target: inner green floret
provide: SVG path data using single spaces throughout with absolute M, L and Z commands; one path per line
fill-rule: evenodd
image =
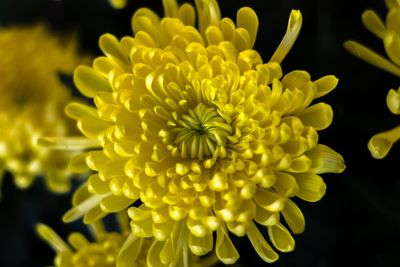
M 201 160 L 204 158 L 212 156 L 218 147 L 224 147 L 227 142 L 227 137 L 231 135 L 232 131 L 232 127 L 226 123 L 226 121 L 220 116 L 215 108 L 211 108 L 201 103 L 193 109 L 189 109 L 187 114 L 183 114 L 177 121 L 176 125 L 172 130 L 175 135 L 174 143 L 177 147 L 182 157 L 197 158 Z

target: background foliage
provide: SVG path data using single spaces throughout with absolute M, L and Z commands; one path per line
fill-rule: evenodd
M 335 74 L 340 80 L 338 88 L 322 100 L 332 105 L 334 112 L 334 121 L 330 128 L 321 132 L 320 143 L 327 144 L 343 155 L 348 169 L 341 175 L 324 175 L 328 189 L 325 197 L 319 202 L 314 204 L 297 201 L 306 218 L 306 231 L 296 237 L 296 248 L 294 252 L 282 255 L 280 261 L 269 266 L 314 266 L 318 267 L 339 266 L 399 266 L 400 236 L 400 178 L 398 174 L 400 153 L 400 144 L 395 146 L 385 160 L 374 160 L 370 155 L 366 145 L 370 137 L 377 132 L 389 129 L 399 124 L 400 120 L 387 109 L 385 100 L 388 89 L 400 86 L 400 79 L 364 63 L 347 53 L 341 44 L 351 37 L 384 53 L 382 44 L 362 26 L 360 16 L 366 8 L 376 9 L 383 18 L 387 12 L 382 0 L 219 0 L 223 16 L 235 17 L 236 9 L 245 5 L 253 7 L 259 15 L 260 25 L 256 48 L 267 62 L 285 32 L 290 9 L 301 9 L 303 16 L 303 28 L 295 45 L 283 64 L 284 73 L 296 69 L 306 69 L 316 79 L 326 74 Z M 6 177 L 2 187 L 3 196 L 0 205 L 0 266 L 44 266 L 52 264 L 54 254 L 49 247 L 37 238 L 33 230 L 35 222 L 43 222 L 51 226 L 64 237 L 73 230 L 86 231 L 80 222 L 66 225 L 61 222 L 61 216 L 70 206 L 70 195 L 54 195 L 46 191 L 42 182 L 38 179 L 31 189 L 23 191 L 13 186 L 10 177 Z M 77 32 L 83 52 L 99 55 L 97 40 L 102 33 L 110 32 L 119 37 L 130 34 L 130 16 L 138 6 L 149 6 L 161 13 L 161 0 L 132 0 L 127 8 L 120 11 L 111 9 L 106 0 L 0 0 L 0 26 L 25 25 L 39 21 L 46 21 L 54 31 L 60 33 Z M 252 249 L 248 249 L 249 242 L 245 238 L 235 241 L 242 256 L 240 266 L 258 266 L 265 265 Z M 65 82 L 72 85 L 70 78 L 64 77 Z

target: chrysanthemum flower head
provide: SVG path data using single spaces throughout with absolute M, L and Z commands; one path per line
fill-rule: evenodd
M 397 0 L 387 0 L 386 4 L 389 10 L 384 23 L 373 10 L 366 10 L 362 16 L 362 22 L 366 28 L 383 41 L 384 46 L 388 59 L 387 59 L 363 45 L 353 41 L 349 41 L 345 42 L 345 47 L 349 52 L 363 60 L 396 76 L 400 77 L 400 2 Z M 387 155 L 394 143 L 400 139 L 400 127 L 397 127 L 388 131 L 377 134 L 371 138 L 368 144 L 368 148 L 374 158 L 381 159 Z M 400 107 L 400 99 L 399 90 L 391 89 L 387 96 L 386 102 L 388 107 L 391 112 L 397 115 L 400 114 L 399 105 Z
M 68 88 L 60 81 L 59 73 L 71 74 L 76 64 L 82 64 L 85 60 L 79 59 L 76 49 L 76 40 L 70 37 L 64 38 L 53 36 L 44 25 L 35 25 L 37 26 L 0 28 L 0 50 L 2 55 L 0 59 L 1 66 L 0 73 L 0 92 L 2 96 L 0 100 L 0 160 L 3 170 L 11 172 L 17 185 L 22 188 L 28 187 L 32 182 L 34 177 L 38 175 L 45 175 L 47 184 L 52 191 L 65 191 L 69 189 L 68 177 L 70 173 L 67 169 L 67 164 L 73 152 L 57 151 L 51 151 L 47 149 L 40 149 L 35 142 L 40 135 L 53 136 L 71 135 L 74 127 L 70 120 L 63 114 L 64 106 L 71 100 Z
M 292 11 L 286 35 L 269 62 L 264 63 L 259 53 L 253 49 L 258 29 L 258 19 L 252 8 L 244 7 L 238 11 L 236 21 L 221 17 L 218 3 L 213 0 L 197 0 L 196 9 L 190 4 L 178 5 L 175 0 L 164 0 L 165 18 L 160 18 L 151 10 L 145 8 L 137 10 L 132 19 L 133 37 L 125 37 L 120 40 L 108 33 L 100 38 L 100 47 L 106 56 L 97 58 L 91 67 L 78 67 L 74 76 L 75 82 L 81 93 L 94 100 L 95 107 L 73 103 L 66 107 L 67 114 L 78 121 L 78 127 L 89 140 L 82 140 L 82 146 L 95 139 L 101 149 L 87 153 L 85 161 L 90 168 L 96 172 L 75 195 L 73 203 L 75 207 L 65 215 L 64 220 L 71 221 L 83 215 L 86 222 L 92 222 L 111 212 L 121 211 L 135 203 L 142 203 L 128 209 L 134 236 L 155 238 L 148 255 L 149 266 L 175 266 L 178 258 L 188 258 L 189 251 L 200 256 L 214 250 L 221 261 L 229 265 L 238 260 L 239 255 L 229 235 L 247 236 L 260 257 L 268 263 L 279 259 L 270 242 L 278 251 L 287 252 L 294 249 L 293 233 L 301 233 L 304 229 L 304 218 L 299 208 L 291 198 L 296 196 L 311 203 L 317 201 L 324 195 L 326 187 L 319 173 L 344 171 L 343 158 L 327 146 L 318 144 L 318 131 L 327 128 L 332 120 L 332 108 L 326 103 L 311 103 L 336 87 L 337 79 L 330 75 L 314 81 L 306 71 L 293 71 L 283 76 L 280 64 L 292 46 L 300 30 L 302 19 L 300 11 Z M 196 12 L 198 17 L 198 28 L 194 27 Z M 268 243 L 264 238 L 263 231 L 270 239 Z M 77 166 L 85 163 L 76 160 Z

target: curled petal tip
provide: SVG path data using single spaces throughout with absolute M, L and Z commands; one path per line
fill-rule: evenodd
M 286 33 L 282 40 L 280 44 L 273 55 L 270 60 L 270 62 L 274 62 L 281 63 L 288 53 L 294 44 L 299 34 L 302 24 L 302 16 L 300 11 L 298 10 L 292 10 L 289 19 Z

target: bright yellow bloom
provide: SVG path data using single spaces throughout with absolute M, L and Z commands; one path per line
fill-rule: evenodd
M 327 128 L 331 123 L 333 114 L 330 105 L 323 103 L 312 104 L 313 100 L 327 94 L 336 87 L 337 79 L 330 75 L 313 81 L 306 71 L 293 71 L 283 76 L 280 64 L 292 46 L 301 28 L 302 18 L 300 11 L 292 11 L 285 36 L 269 62 L 264 63 L 260 55 L 253 49 L 258 29 L 258 18 L 251 8 L 245 7 L 238 10 L 236 23 L 228 18 L 221 19 L 219 7 L 215 0 L 196 0 L 199 30 L 195 28 L 195 10 L 189 3 L 178 6 L 175 0 L 163 0 L 166 18 L 161 19 L 150 9 L 139 9 L 132 18 L 134 37 L 127 37 L 117 40 L 113 35 L 105 34 L 100 39 L 100 47 L 106 56 L 97 58 L 91 67 L 78 67 L 74 76 L 75 83 L 83 95 L 93 99 L 96 107 L 73 103 L 67 106 L 66 113 L 78 121 L 78 127 L 88 139 L 82 141 L 82 147 L 96 139 L 100 149 L 88 152 L 85 159 L 76 160 L 75 165 L 80 166 L 85 163 L 96 172 L 75 195 L 73 203 L 75 207 L 64 216 L 64 221 L 72 221 L 84 215 L 84 221 L 90 223 L 111 212 L 122 211 L 139 200 L 144 204 L 128 209 L 134 236 L 156 238 L 149 251 L 150 266 L 175 266 L 178 258 L 188 259 L 189 251 L 200 256 L 214 250 L 222 263 L 229 264 L 238 261 L 239 255 L 228 234 L 248 237 L 254 248 L 265 262 L 274 262 L 279 256 L 260 233 L 259 226 L 267 230 L 270 243 L 279 251 L 286 252 L 294 250 L 294 240 L 291 233 L 301 233 L 304 229 L 304 218 L 298 206 L 289 198 L 296 197 L 312 202 L 318 201 L 324 194 L 326 186 L 319 174 L 329 172 L 338 173 L 344 170 L 343 158 L 327 146 L 318 144 L 318 131 Z M 281 214 L 290 230 L 280 222 Z
M 61 192 L 69 189 L 69 178 L 70 173 L 67 169 L 67 164 L 73 152 L 57 151 L 51 151 L 47 149 L 40 149 L 35 142 L 40 135 L 51 136 L 71 135 L 74 127 L 70 120 L 63 114 L 64 106 L 71 100 L 69 91 L 59 79 L 59 73 L 71 74 L 75 66 L 84 62 L 78 59 L 76 51 L 76 40 L 72 38 L 62 38 L 54 36 L 42 25 L 28 27 L 0 28 L 0 49 L 1 53 L 0 62 L 0 92 L 1 96 L 0 103 L 0 161 L 1 169 L 11 172 L 17 185 L 22 188 L 28 187 L 36 175 L 45 175 L 47 184 L 51 190 Z
M 126 0 L 109 0 L 110 3 L 113 8 L 118 9 L 122 9 L 126 7 L 128 1 Z
M 386 4 L 389 10 L 384 23 L 374 11 L 370 10 L 366 10 L 362 16 L 362 21 L 365 27 L 377 37 L 382 39 L 386 53 L 389 59 L 387 59 L 366 47 L 354 41 L 348 41 L 344 43 L 345 47 L 349 52 L 363 60 L 396 76 L 400 77 L 400 0 L 386 0 Z M 381 159 L 387 155 L 394 143 L 400 139 L 400 127 L 397 127 L 391 130 L 377 134 L 371 138 L 368 144 L 368 148 L 374 158 Z M 396 91 L 395 89 L 391 89 L 388 94 L 386 100 L 387 105 L 390 111 L 396 115 L 400 114 L 400 88 Z

